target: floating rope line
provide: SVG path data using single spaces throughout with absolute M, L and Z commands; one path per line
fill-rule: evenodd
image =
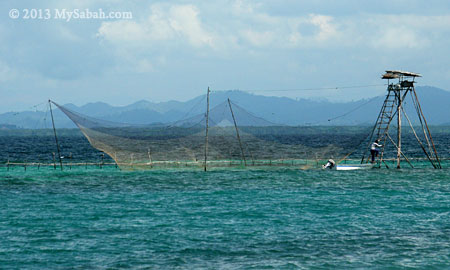
M 375 97 L 374 97 L 369 100 L 366 102 L 345 113 L 341 115 L 337 116 L 333 118 L 328 119 L 328 121 L 332 121 L 343 117 L 348 115 L 364 106 L 376 100 L 377 100 L 377 98 L 381 97 L 384 95 L 380 95 Z
M 331 87 L 313 88 L 309 88 L 289 89 L 258 89 L 250 90 L 234 89 L 244 92 L 280 92 L 301 91 L 311 91 L 332 90 L 346 89 L 357 88 L 363 88 L 372 87 L 385 86 L 388 84 L 371 84 L 373 85 L 368 85 L 348 86 L 341 86 Z M 228 91 L 230 90 L 226 90 L 214 89 L 216 90 L 212 90 L 212 92 L 221 92 Z

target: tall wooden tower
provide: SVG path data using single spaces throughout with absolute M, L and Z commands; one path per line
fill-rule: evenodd
M 371 145 L 374 140 L 378 139 L 381 145 L 376 161 L 380 166 L 383 164 L 389 168 L 384 159 L 385 150 L 387 144 L 392 144 L 396 150 L 396 167 L 400 168 L 402 159 L 408 162 L 409 166 L 413 166 L 407 156 L 402 151 L 402 123 L 403 117 L 406 119 L 417 141 L 427 158 L 434 168 L 441 168 L 440 161 L 430 131 L 423 113 L 414 87 L 415 79 L 422 76 L 417 73 L 395 70 L 387 70 L 382 79 L 388 80 L 387 94 L 372 132 L 366 153 L 370 151 Z M 418 135 L 403 106 L 407 96 L 411 96 L 414 107 L 417 113 L 421 129 L 423 133 L 423 139 L 421 140 Z M 365 154 L 360 163 L 369 163 L 370 157 L 365 158 Z M 390 136 L 389 129 L 396 129 L 396 136 Z M 391 80 L 396 81 L 391 83 Z

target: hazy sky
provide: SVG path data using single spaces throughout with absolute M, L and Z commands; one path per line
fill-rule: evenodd
M 214 89 L 268 90 L 277 89 L 295 89 L 384 84 L 380 77 L 385 69 L 399 69 L 422 73 L 424 77 L 419 80 L 419 85 L 431 85 L 450 90 L 450 1 L 379 0 L 375 1 L 350 0 L 332 1 L 267 0 L 263 1 L 229 0 L 201 1 L 115 1 L 108 0 L 54 1 L 7 1 L 0 2 L 0 112 L 26 109 L 50 98 L 60 103 L 82 104 L 99 100 L 115 105 L 124 105 L 143 99 L 153 101 L 186 100 L 205 93 L 208 86 Z M 386 90 L 384 86 L 321 91 L 262 92 L 258 94 L 313 98 L 327 98 L 334 101 L 358 99 L 380 95 Z M 80 15 L 87 9 L 92 12 L 102 9 L 105 14 L 112 12 L 131 12 L 133 19 L 108 19 L 56 18 L 58 12 L 78 10 Z

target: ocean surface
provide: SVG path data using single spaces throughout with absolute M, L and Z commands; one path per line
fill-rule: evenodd
M 236 169 L 226 168 L 207 172 L 173 169 L 142 171 L 122 171 L 113 166 L 84 166 L 55 170 L 51 167 L 0 167 L 0 269 L 450 269 L 450 164 L 447 160 L 440 171 L 427 166 L 416 169 L 377 169 L 361 171 L 347 171 L 299 170 L 295 168 Z M 0 137 L 2 147 L 1 162 L 9 158 L 16 161 L 51 160 L 51 137 L 23 139 Z M 72 152 L 74 160 L 98 161 L 100 153 L 92 149 L 86 141 L 72 138 L 61 138 L 65 155 Z

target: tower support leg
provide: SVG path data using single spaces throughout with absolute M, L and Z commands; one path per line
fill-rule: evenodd
M 400 113 L 402 108 L 402 100 L 401 95 L 399 90 L 397 94 L 398 99 L 397 112 L 397 129 L 398 127 L 397 134 L 397 169 L 400 169 L 401 167 L 400 162 L 402 152 L 401 151 L 401 122 L 402 118 L 401 116 L 402 114 Z

